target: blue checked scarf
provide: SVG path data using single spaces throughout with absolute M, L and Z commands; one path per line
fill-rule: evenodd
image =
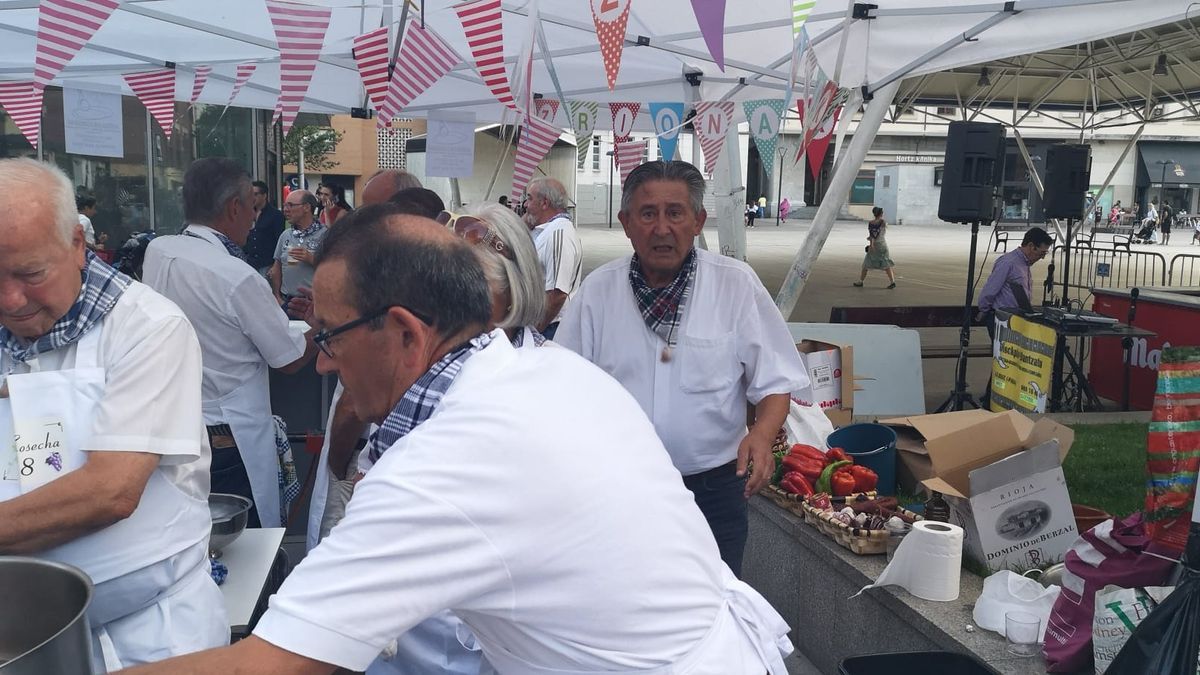
M 29 344 L 25 344 L 6 328 L 0 327 L 0 348 L 7 352 L 16 362 L 24 363 L 40 354 L 52 352 L 71 345 L 102 321 L 113 308 L 125 290 L 133 283 L 131 279 L 103 262 L 92 251 L 86 251 L 86 264 L 81 272 L 82 286 L 79 296 L 69 310 L 41 337 Z
M 248 262 L 247 256 L 242 248 L 231 239 L 222 233 L 211 228 L 209 228 L 218 240 L 226 249 L 229 254 L 245 262 Z M 183 235 L 203 239 L 203 237 L 191 232 L 184 230 Z
M 535 328 L 531 326 L 518 329 L 511 341 L 512 346 L 519 349 L 524 346 L 525 338 L 525 328 L 528 328 L 529 333 L 535 347 L 542 347 L 548 340 Z
M 376 463 L 385 451 L 432 415 L 467 359 L 490 344 L 492 340 L 491 334 L 482 334 L 447 353 L 413 384 L 390 413 L 372 439 L 368 455 L 372 463 Z
M 696 267 L 696 254 L 694 248 L 688 254 L 675 277 L 670 284 L 662 288 L 651 288 L 646 281 L 641 269 L 640 260 L 636 253 L 632 256 L 629 272 L 629 278 L 639 309 L 648 328 L 663 338 L 668 347 L 674 347 L 677 340 L 675 333 L 682 320 L 683 311 L 690 293 Z

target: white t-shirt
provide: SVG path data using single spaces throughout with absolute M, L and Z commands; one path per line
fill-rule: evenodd
M 735 460 L 737 448 L 746 433 L 746 403 L 757 404 L 767 395 L 794 392 L 809 385 L 808 375 L 782 316 L 753 270 L 743 262 L 697 249 L 697 268 L 671 360 L 661 361 L 665 341 L 645 325 L 628 278 L 631 256 L 609 262 L 589 274 L 561 323 L 555 341 L 587 358 L 622 383 L 648 414 L 680 473 L 689 476 Z
M 79 223 L 83 228 L 86 243 L 89 245 L 95 245 L 95 234 L 93 225 L 89 217 L 81 213 L 77 215 Z
M 497 332 L 492 344 L 468 360 L 432 417 L 390 448 L 358 484 L 344 520 L 288 576 L 254 633 L 282 649 L 353 670 L 363 670 L 394 637 L 443 609 L 451 609 L 473 630 L 491 664 L 499 654 L 555 670 L 626 671 L 665 665 L 694 650 L 721 617 L 729 575 L 707 525 L 637 403 L 613 380 L 566 349 L 515 349 Z M 753 672 L 744 667 L 745 650 L 725 648 L 743 638 L 721 631 L 720 650 L 704 656 L 717 673 Z
M 106 370 L 105 392 L 95 409 L 91 438 L 82 449 L 91 452 L 109 451 L 140 452 L 162 455 L 158 470 L 184 494 L 206 501 L 209 491 L 209 466 L 211 458 L 207 434 L 201 417 L 200 394 L 201 351 L 191 324 L 178 307 L 143 284 L 134 282 L 122 295 L 101 325 L 99 366 Z M 37 366 L 42 372 L 75 368 L 77 342 L 65 348 L 37 355 Z M 28 364 L 15 363 L 12 372 L 16 374 L 31 372 Z
M 560 311 L 555 321 L 561 320 L 569 301 L 576 293 L 582 280 L 582 248 L 578 233 L 568 217 L 561 215 L 533 229 L 535 248 L 545 273 L 545 291 L 560 290 L 568 295 L 568 301 Z
M 186 230 L 198 236 L 179 235 L 156 238 L 148 247 L 144 265 L 144 281 L 176 303 L 191 320 L 203 350 L 204 375 L 202 393 L 205 404 L 210 405 L 233 391 L 254 375 L 265 363 L 275 369 L 298 360 L 305 353 L 305 339 L 302 333 L 291 328 L 287 317 L 277 303 L 267 281 L 246 263 L 229 254 L 210 228 L 191 224 Z M 209 423 L 225 421 L 213 419 Z

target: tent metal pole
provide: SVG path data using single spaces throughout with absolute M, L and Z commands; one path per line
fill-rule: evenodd
M 1126 144 L 1110 172 L 1096 194 L 1096 200 L 1098 201 L 1105 191 L 1111 184 L 1126 158 L 1128 154 L 1140 139 L 1145 129 L 1145 124 L 1144 122 Z
M 1028 169 L 1035 188 L 1040 198 L 1044 196 L 1044 185 L 1041 177 L 1038 173 L 1023 138 L 1018 129 L 1014 126 L 1013 131 L 1015 141 Z M 1056 218 L 1051 220 L 1059 239 L 1065 242 L 1066 234 L 1059 219 Z
M 813 266 L 832 229 L 838 213 L 847 200 L 850 189 L 901 84 L 902 79 L 894 79 L 877 90 L 865 109 L 863 116 L 849 144 L 844 157 L 834 171 L 823 199 L 803 244 L 797 254 L 776 298 L 776 303 L 785 319 L 789 319 L 807 282 Z

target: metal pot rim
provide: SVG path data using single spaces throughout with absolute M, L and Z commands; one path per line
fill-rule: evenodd
M 86 614 L 94 595 L 94 585 L 90 577 L 79 568 L 66 563 L 29 556 L 0 556 L 0 566 L 15 564 L 33 564 L 38 566 L 55 568 L 72 576 L 83 582 L 85 591 L 85 596 L 83 605 L 77 614 L 50 637 L 0 665 L 4 666 L 13 663 L 38 650 L 58 638 L 70 628 L 76 625 Z

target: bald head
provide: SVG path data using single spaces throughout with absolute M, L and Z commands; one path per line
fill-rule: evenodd
M 423 187 L 420 181 L 412 174 L 406 171 L 397 169 L 387 169 L 376 172 L 367 182 L 364 186 L 361 198 L 362 205 L 367 206 L 383 203 L 400 191 L 411 188 L 419 188 Z

